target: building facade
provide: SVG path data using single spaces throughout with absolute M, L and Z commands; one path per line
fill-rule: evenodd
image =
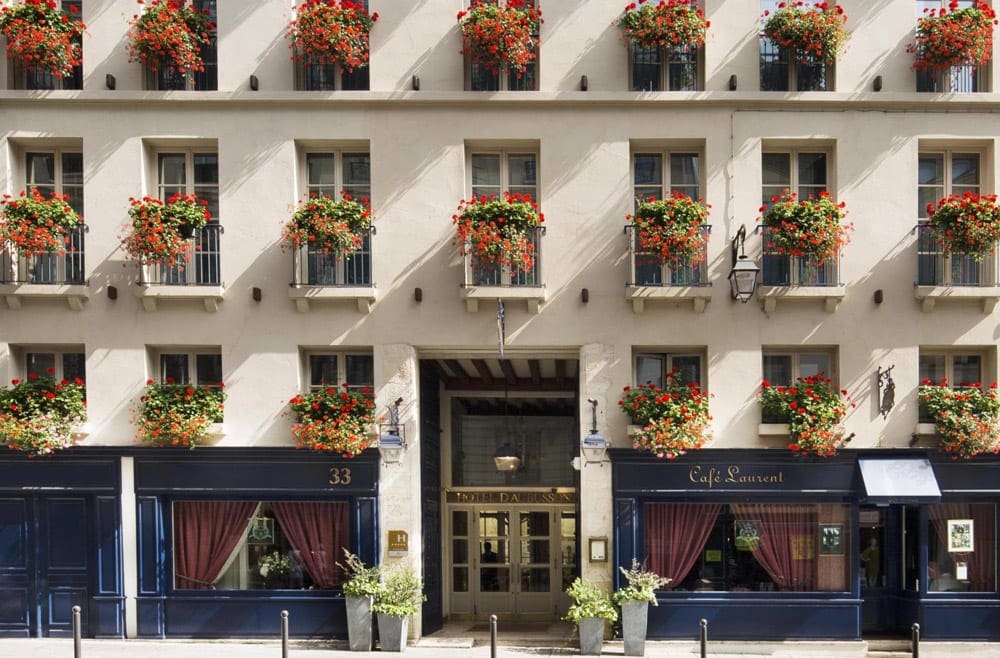
M 449 619 L 556 619 L 569 604 L 562 590 L 578 574 L 613 589 L 634 556 L 675 578 L 650 616 L 650 637 L 691 637 L 702 617 L 711 617 L 716 638 L 854 638 L 921 625 L 927 638 L 1000 639 L 996 529 L 1000 460 L 988 455 L 955 462 L 938 453 L 933 427 L 922 421 L 916 393 L 922 377 L 986 383 L 997 380 L 997 254 L 979 264 L 944 256 L 919 226 L 926 203 L 956 192 L 996 192 L 998 75 L 993 66 L 952 68 L 932 79 L 914 72 L 907 49 L 925 0 L 843 1 L 852 38 L 835 65 L 808 71 L 762 45 L 760 0 L 703 0 L 709 39 L 696 53 L 643 53 L 626 47 L 615 24 L 623 4 L 606 0 L 542 0 L 539 59 L 525 77 L 484 75 L 463 58 L 456 17 L 463 0 L 372 0 L 371 60 L 364 73 L 297 68 L 284 35 L 295 9 L 288 0 L 198 2 L 217 20 L 205 74 L 172 80 L 129 62 L 125 41 L 134 1 L 82 0 L 83 64 L 74 80 L 33 80 L 6 59 L 0 70 L 0 183 L 8 195 L 34 185 L 70 194 L 87 222 L 74 256 L 43 263 L 5 255 L 0 316 L 0 367 L 9 381 L 46 371 L 85 378 L 88 418 L 77 445 L 55 456 L 29 459 L 14 450 L 0 457 L 0 636 L 68 634 L 71 606 L 83 606 L 86 634 L 99 637 L 271 636 L 280 609 L 291 610 L 295 635 L 343 636 L 342 573 L 325 571 L 300 554 L 349 548 L 367 561 L 419 569 L 428 599 L 413 632 L 431 633 Z M 287 400 L 329 381 L 373 388 L 381 422 L 397 409 L 406 447 L 398 463 L 385 463 L 374 448 L 353 460 L 295 449 Z M 508 190 L 529 193 L 546 215 L 533 271 L 480 277 L 455 246 L 452 216 L 462 198 Z M 703 449 L 670 461 L 633 449 L 619 401 L 625 386 L 659 380 L 675 368 L 710 391 L 713 440 Z M 822 371 L 856 401 L 843 423 L 851 442 L 835 457 L 798 457 L 788 450 L 788 428 L 762 419 L 757 399 L 762 379 L 784 384 Z M 130 198 L 179 192 L 208 198 L 218 226 L 199 235 L 196 255 L 185 268 L 135 268 L 120 249 Z M 170 376 L 197 383 L 225 381 L 228 399 L 213 445 L 190 450 L 139 445 L 132 417 L 147 382 Z M 846 204 L 854 232 L 836 260 L 821 267 L 767 251 L 759 226 L 760 204 L 785 189 L 828 193 Z M 625 226 L 637 195 L 661 195 L 682 190 L 712 206 L 705 263 L 683 272 L 637 260 Z M 370 196 L 375 229 L 351 259 L 331 260 L 281 249 L 281 228 L 299 199 L 342 188 Z M 740 227 L 746 254 L 765 270 L 750 303 L 734 302 L 727 280 Z M 612 446 L 600 464 L 581 459 L 580 441 L 593 426 Z M 300 546 L 284 581 L 267 581 L 263 559 Z M 218 534 L 220 563 L 186 544 L 200 528 Z M 507 445 L 520 461 L 517 470 L 497 471 L 493 455 Z M 949 550 L 954 527 L 973 530 L 972 550 Z M 314 534 L 295 535 L 307 519 L 318 524 Z

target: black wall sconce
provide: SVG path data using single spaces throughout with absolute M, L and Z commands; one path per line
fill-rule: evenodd
M 249 80 L 249 88 L 253 91 L 259 91 L 259 78 L 255 75 L 250 75 Z
M 118 292 L 117 287 L 113 286 L 107 286 L 107 295 L 108 299 L 112 300 L 116 300 L 118 297 Z
M 422 302 L 423 295 L 422 292 L 422 288 L 416 287 L 414 290 L 414 300 L 418 303 Z
M 411 86 L 414 91 L 420 91 L 420 79 L 417 75 L 413 75 L 411 81 Z
M 884 293 L 882 289 L 878 289 L 874 293 L 873 298 L 874 304 L 882 304 L 884 297 Z
M 732 74 L 729 79 L 728 83 L 728 87 L 730 91 L 736 91 L 738 84 L 737 74 Z
M 877 75 L 873 80 L 873 90 L 876 92 L 881 92 L 883 84 L 883 79 L 882 75 Z
M 105 81 L 106 87 L 110 90 L 116 90 L 116 79 L 114 75 L 110 74 L 106 74 Z
M 732 267 L 728 277 L 731 285 L 732 298 L 742 303 L 748 302 L 755 292 L 757 279 L 760 269 L 753 260 L 749 259 L 745 253 L 745 245 L 746 231 L 745 224 L 741 226 L 731 243 Z
M 261 288 L 257 287 L 252 287 L 252 300 L 259 303 L 262 299 L 262 292 Z
M 890 373 L 895 366 L 893 365 L 883 371 L 880 365 L 877 371 L 877 390 L 879 405 L 879 411 L 884 420 L 888 415 L 894 405 L 895 385 Z
M 584 287 L 581 291 L 581 300 L 583 304 L 589 303 L 589 289 Z
M 588 91 L 589 85 L 589 80 L 587 75 L 582 75 L 580 81 L 580 91 Z

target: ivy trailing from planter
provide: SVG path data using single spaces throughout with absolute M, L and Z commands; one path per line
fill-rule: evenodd
M 193 195 L 174 194 L 166 202 L 147 196 L 140 199 L 130 198 L 129 216 L 131 221 L 122 240 L 122 246 L 129 258 L 141 264 L 160 263 L 173 267 L 189 260 L 192 247 L 190 239 L 196 231 L 205 227 L 212 218 L 207 208 L 208 202 Z
M 781 2 L 773 15 L 768 11 L 763 12 L 766 19 L 763 29 L 764 36 L 780 47 L 788 51 L 796 60 L 806 63 L 816 61 L 832 63 L 843 50 L 849 37 L 845 27 L 847 17 L 840 5 L 831 5 L 826 2 L 818 2 L 809 7 L 803 0 L 798 0 L 791 2 Z
M 945 378 L 938 385 L 926 378 L 921 383 L 919 394 L 920 405 L 934 421 L 939 438 L 939 449 L 950 455 L 952 460 L 969 459 L 980 454 L 1000 452 L 1000 401 L 997 397 L 997 383 L 993 382 L 985 392 L 978 381 L 959 388 L 950 388 Z
M 347 255 L 362 248 L 364 235 L 371 227 L 373 219 L 366 196 L 356 200 L 346 192 L 342 192 L 342 199 L 337 201 L 327 195 L 311 197 L 296 207 L 290 220 L 284 224 L 282 243 L 285 248 L 298 249 L 308 245 L 327 254 Z
M 793 386 L 772 386 L 766 379 L 762 383 L 758 399 L 763 417 L 771 422 L 788 423 L 791 437 L 789 449 L 800 455 L 833 456 L 843 441 L 843 431 L 839 426 L 849 409 L 855 406 L 845 389 L 838 390 L 829 379 L 821 375 L 797 378 Z
M 452 218 L 456 228 L 455 240 L 462 254 L 475 256 L 483 268 L 509 267 L 520 272 L 531 272 L 535 263 L 535 248 L 532 232 L 543 224 L 544 216 L 528 194 L 512 194 L 506 192 L 501 199 L 493 195 L 476 197 L 461 201 L 457 212 Z
M 199 386 L 175 383 L 170 379 L 162 385 L 148 379 L 145 393 L 140 399 L 140 405 L 133 418 L 140 439 L 147 444 L 157 447 L 186 447 L 192 449 L 205 440 L 212 425 L 223 421 L 223 405 L 227 395 L 221 382 L 215 386 Z
M 293 397 L 289 402 L 290 411 L 296 419 L 291 432 L 298 442 L 298 447 L 319 451 L 333 452 L 350 459 L 375 444 L 376 439 L 371 433 L 374 416 L 374 403 L 372 389 L 366 387 L 361 390 L 351 390 L 345 382 L 340 391 L 332 385 L 310 393 Z
M 36 189 L 32 188 L 29 194 L 23 192 L 15 198 L 5 194 L 0 202 L 0 239 L 13 245 L 21 255 L 30 256 L 48 253 L 63 253 L 69 242 L 69 231 L 82 223 L 82 219 L 70 205 L 68 196 L 54 193 L 47 199 Z
M 346 72 L 368 65 L 370 55 L 369 36 L 372 26 L 378 19 L 378 13 L 370 14 L 361 3 L 344 0 L 307 0 L 298 9 L 286 32 L 293 53 L 292 58 L 297 63 L 308 65 L 322 65 L 337 64 Z
M 75 8 L 70 12 L 64 11 L 54 0 L 20 0 L 22 1 L 0 9 L 0 32 L 7 40 L 7 58 L 19 63 L 25 70 L 43 72 L 59 78 L 73 75 L 74 68 L 82 63 L 80 41 L 86 27 L 84 23 L 74 18 Z
M 40 377 L 32 373 L 27 380 L 13 379 L 10 387 L 0 391 L 0 436 L 9 449 L 27 452 L 29 457 L 37 455 L 50 455 L 73 444 L 72 428 L 83 424 L 87 418 L 84 382 L 80 379 L 56 381 L 51 375 Z
M 1000 237 L 1000 209 L 995 195 L 983 195 L 967 192 L 961 195 L 952 195 L 938 201 L 936 205 L 931 203 L 927 204 L 928 222 L 932 233 L 945 254 L 965 254 L 977 262 L 981 262 L 986 255 L 995 251 Z
M 765 247 L 781 255 L 813 258 L 818 266 L 827 261 L 836 259 L 841 248 L 849 243 L 849 234 L 854 224 L 843 221 L 847 214 L 844 202 L 835 203 L 826 191 L 820 192 L 818 198 L 810 197 L 804 200 L 798 200 L 795 194 L 787 191 L 780 197 L 773 197 L 771 207 L 762 206 L 759 210 L 763 213 L 761 221 L 768 230 L 765 239 Z
M 634 215 L 628 215 L 626 219 L 636 228 L 639 251 L 656 257 L 661 265 L 673 261 L 681 261 L 693 264 L 703 261 L 705 257 L 704 249 L 707 239 L 703 229 L 709 214 L 709 206 L 693 199 L 682 193 L 674 191 L 667 199 L 658 200 L 652 197 L 639 202 Z
M 210 44 L 215 26 L 210 20 L 207 10 L 203 12 L 197 10 L 185 0 L 139 0 L 139 4 L 144 7 L 142 13 L 134 15 L 130 21 L 128 49 L 130 62 L 141 62 L 151 71 L 165 70 L 182 75 L 205 71 L 201 51 L 203 46 Z
M 952 0 L 946 9 L 925 9 L 926 15 L 918 19 L 915 43 L 908 45 L 908 51 L 915 55 L 913 69 L 935 72 L 962 65 L 982 66 L 988 63 L 992 56 L 994 27 L 997 23 L 996 13 L 987 2 L 979 0 L 970 7 L 959 8 L 958 0 Z
M 507 0 L 503 5 L 485 0 L 473 0 L 469 8 L 458 12 L 457 17 L 461 30 L 463 46 L 462 53 L 468 55 L 473 62 L 484 67 L 495 75 L 505 65 L 519 78 L 524 74 L 530 64 L 536 60 L 540 41 L 536 36 L 542 19 L 542 12 L 525 0 Z
M 704 12 L 690 0 L 661 0 L 655 5 L 652 0 L 639 0 L 638 5 L 634 2 L 628 4 L 616 23 L 622 31 L 622 36 L 626 41 L 642 48 L 660 48 L 675 49 L 683 47 L 700 48 L 705 42 L 707 29 L 711 23 L 705 19 Z
M 632 436 L 633 448 L 637 450 L 648 450 L 660 458 L 673 459 L 690 451 L 699 449 L 711 439 L 709 405 L 710 394 L 694 382 L 686 384 L 680 381 L 678 372 L 668 373 L 666 388 L 661 388 L 651 383 L 634 387 L 626 386 L 618 406 L 640 429 Z

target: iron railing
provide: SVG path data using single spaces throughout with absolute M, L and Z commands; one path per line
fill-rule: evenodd
M 513 269 L 505 266 L 499 267 L 483 263 L 473 255 L 469 254 L 465 256 L 465 286 L 531 287 L 541 286 L 541 236 L 545 234 L 545 227 L 535 227 L 527 231 L 527 236 L 534 248 L 534 262 L 532 267 L 527 270 Z
M 153 263 L 142 269 L 143 273 L 141 283 L 150 285 L 203 286 L 221 286 L 221 236 L 224 231 L 223 227 L 216 222 L 212 222 L 196 232 L 190 240 L 192 246 L 189 252 L 190 260 L 172 265 L 166 263 Z
M 362 246 L 357 250 L 347 255 L 328 253 L 312 244 L 307 245 L 292 252 L 293 264 L 293 273 L 292 286 L 372 286 L 372 237 L 376 230 L 372 227 L 360 234 L 362 238 Z
M 81 224 L 67 231 L 68 242 L 63 253 L 48 253 L 29 256 L 19 255 L 13 245 L 8 244 L 0 256 L 0 283 L 66 285 L 81 285 L 85 283 L 85 236 L 89 227 Z
M 989 78 L 987 66 L 968 65 L 953 66 L 943 70 L 924 70 L 916 72 L 918 92 L 957 93 L 972 93 L 988 91 L 987 82 Z
M 707 267 L 707 246 L 711 231 L 711 225 L 702 225 L 703 243 L 701 255 L 697 259 L 675 258 L 661 264 L 658 256 L 642 250 L 639 244 L 638 229 L 633 225 L 628 225 L 624 228 L 628 240 L 630 271 L 629 286 L 709 286 Z
M 775 229 L 761 226 L 762 242 L 761 284 L 768 286 L 841 286 L 839 275 L 840 252 L 820 264 L 814 257 L 797 257 L 779 254 L 769 238 Z
M 928 224 L 920 222 L 917 226 L 917 285 L 928 286 L 959 286 L 976 287 L 997 285 L 998 255 L 996 250 L 978 262 L 969 255 L 952 253 L 946 256 Z

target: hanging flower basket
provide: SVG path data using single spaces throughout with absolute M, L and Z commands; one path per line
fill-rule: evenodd
M 49 455 L 58 450 L 66 448 L 73 444 L 73 428 L 84 423 L 87 417 L 84 382 L 79 379 L 56 382 L 51 375 L 53 369 L 49 369 L 49 375 L 40 377 L 32 373 L 26 381 L 15 379 L 11 381 L 11 387 L 0 391 L 0 436 L 10 449 L 24 451 L 31 457 L 35 455 Z
M 199 200 L 196 196 L 175 194 L 165 202 L 149 196 L 140 199 L 130 198 L 131 207 L 128 212 L 131 221 L 122 240 L 122 246 L 129 258 L 141 264 L 164 263 L 172 267 L 188 260 L 192 249 L 190 239 L 196 231 L 204 228 L 211 219 L 206 200 Z
M 709 393 L 701 389 L 698 383 L 682 384 L 676 371 L 668 375 L 668 385 L 663 389 L 651 383 L 634 387 L 625 387 L 619 406 L 640 428 L 632 436 L 633 448 L 637 450 L 648 450 L 660 458 L 673 459 L 690 451 L 700 449 L 710 438 Z
M 369 34 L 373 25 L 378 19 L 378 13 L 369 14 L 361 3 L 348 0 L 307 0 L 298 9 L 286 32 L 293 53 L 292 58 L 297 63 L 309 65 L 322 65 L 337 64 L 348 73 L 369 63 Z
M 15 4 L 0 8 L 0 32 L 7 40 L 7 59 L 17 62 L 27 70 L 47 73 L 58 78 L 72 75 L 74 68 L 82 63 L 80 40 L 86 26 L 60 7 L 54 0 L 22 0 Z
M 461 201 L 453 220 L 456 227 L 456 241 L 462 255 L 471 255 L 478 260 L 480 266 L 487 268 L 508 267 L 515 271 L 530 272 L 535 265 L 535 248 L 532 232 L 544 222 L 544 216 L 532 201 L 530 195 L 512 194 L 508 192 L 501 199 L 491 195 Z
M 985 453 L 1000 453 L 1000 401 L 997 397 L 997 382 L 992 383 L 987 391 L 983 391 L 979 382 L 969 384 L 967 388 L 954 389 L 949 387 L 945 378 L 938 385 L 924 378 L 919 389 L 919 399 L 922 406 L 934 420 L 939 439 L 939 450 L 949 454 L 952 460 L 967 459 Z
M 707 240 L 703 229 L 709 214 L 709 206 L 678 192 L 673 192 L 669 198 L 658 200 L 652 197 L 640 202 L 634 215 L 628 215 L 627 219 L 636 227 L 639 251 L 657 257 L 661 265 L 670 261 L 683 261 L 695 264 L 705 259 L 704 249 Z
M 167 447 L 178 446 L 193 449 L 209 435 L 213 424 L 223 422 L 223 404 L 227 396 L 222 382 L 215 386 L 197 386 L 186 384 L 176 384 L 169 377 L 166 384 L 157 384 L 148 379 L 145 393 L 140 399 L 140 405 L 132 417 L 141 441 L 154 447 Z
M 846 215 L 845 202 L 835 203 L 827 192 L 820 192 L 819 198 L 810 197 L 805 200 L 797 200 L 796 195 L 786 190 L 781 197 L 773 197 L 771 207 L 761 207 L 763 225 L 767 228 L 766 247 L 779 254 L 797 257 L 807 257 L 815 259 L 817 265 L 836 258 L 841 248 L 849 243 L 849 232 L 853 230 L 853 224 L 843 222 Z
M 471 6 L 466 10 L 458 12 L 457 17 L 462 34 L 463 47 L 461 52 L 470 56 L 473 62 L 482 66 L 492 73 L 497 73 L 502 66 L 506 66 L 521 78 L 529 65 L 536 60 L 539 41 L 536 35 L 542 19 L 540 10 L 523 0 L 508 0 L 502 5 L 484 0 L 472 0 Z
M 642 48 L 663 48 L 674 49 L 686 46 L 696 48 L 704 46 L 707 28 L 711 25 L 705 18 L 703 10 L 696 6 L 692 0 L 661 0 L 655 5 L 652 0 L 639 0 L 638 5 L 634 2 L 627 5 L 622 16 L 616 22 L 622 33 L 623 39 Z
M 296 421 L 292 428 L 292 434 L 297 440 L 300 448 L 337 453 L 346 458 L 354 457 L 375 444 L 377 438 L 370 432 L 374 421 L 374 401 L 371 389 L 365 388 L 360 391 L 349 389 L 345 382 L 341 389 L 331 386 L 303 395 L 297 395 L 289 401 L 290 412 L 295 416 Z
M 162 69 L 183 75 L 204 71 L 204 64 L 201 53 L 201 48 L 211 42 L 211 33 L 215 26 L 210 20 L 207 12 L 200 12 L 183 0 L 139 0 L 144 12 L 133 16 L 130 22 L 128 50 L 131 62 L 140 62 L 153 72 Z
M 325 254 L 347 255 L 361 248 L 364 234 L 371 228 L 372 218 L 368 200 L 365 196 L 356 201 L 350 194 L 342 191 L 342 198 L 339 202 L 326 195 L 313 197 L 299 205 L 295 210 L 292 217 L 283 227 L 282 248 L 297 249 L 307 246 L 320 250 Z
M 833 63 L 843 50 L 849 37 L 845 27 L 847 17 L 841 5 L 831 5 L 825 2 L 817 2 L 810 7 L 804 2 L 800 0 L 792 2 L 781 2 L 773 14 L 766 10 L 763 14 L 766 20 L 763 30 L 764 36 L 780 47 L 790 52 L 795 59 L 802 62 L 820 61 Z
M 54 193 L 47 199 L 36 189 L 32 189 L 29 195 L 23 192 L 16 199 L 5 194 L 0 202 L 0 239 L 12 245 L 21 255 L 30 256 L 48 253 L 64 252 L 69 241 L 69 231 L 83 222 L 82 218 L 73 210 L 68 201 L 69 197 Z
M 1000 237 L 1000 209 L 995 195 L 981 195 L 967 192 L 961 195 L 952 195 L 927 206 L 928 223 L 935 238 L 945 254 L 963 254 L 980 263 L 986 255 L 995 251 Z
M 959 8 L 958 0 L 952 0 L 947 9 L 925 9 L 926 15 L 918 20 L 915 43 L 908 45 L 908 51 L 915 55 L 913 68 L 917 70 L 940 71 L 955 66 L 969 65 L 976 66 L 984 65 L 991 60 L 993 47 L 993 29 L 997 22 L 996 14 L 987 2 L 979 1 L 971 7 Z
M 797 378 L 793 386 L 772 386 L 766 379 L 762 383 L 758 399 L 764 417 L 789 424 L 792 441 L 788 448 L 799 455 L 833 456 L 843 441 L 843 431 L 838 427 L 849 409 L 855 407 L 846 390 L 838 390 L 829 379 L 821 375 Z

